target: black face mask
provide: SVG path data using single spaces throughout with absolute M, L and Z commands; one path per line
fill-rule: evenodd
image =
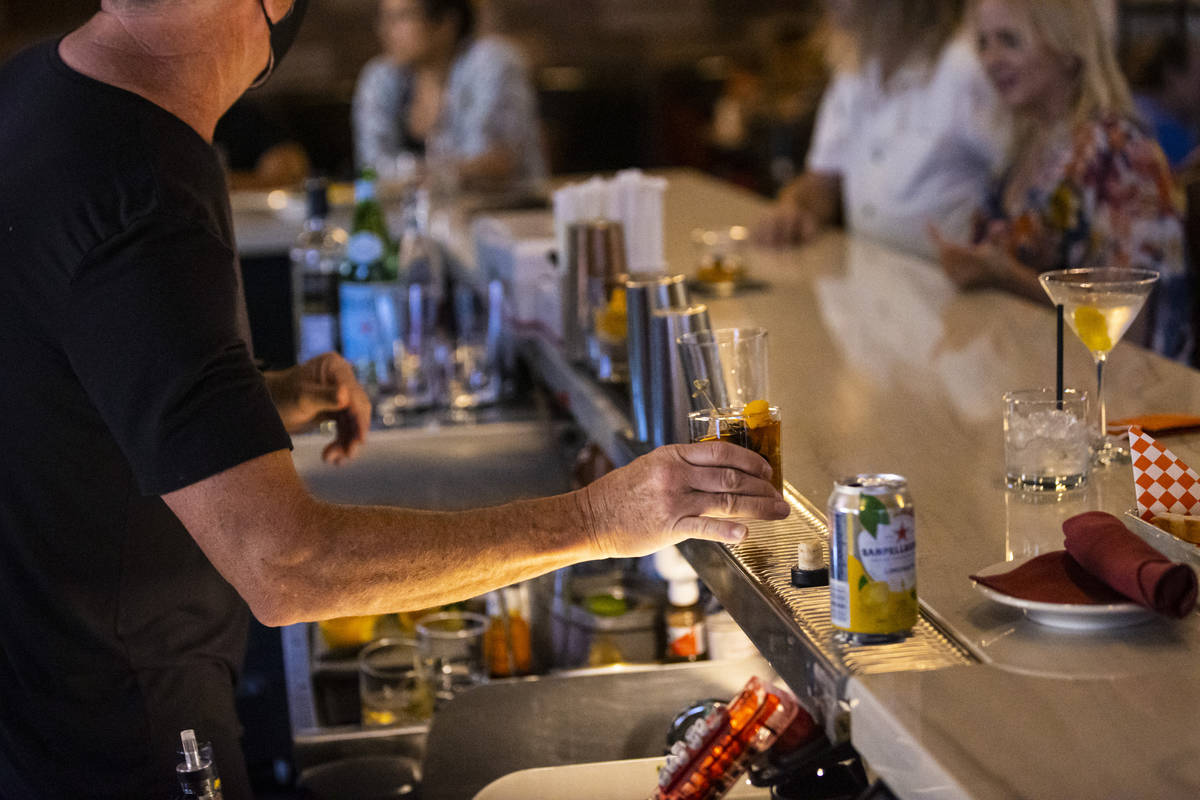
M 265 0 L 259 0 L 268 27 L 270 40 L 270 51 L 267 64 L 255 79 L 250 88 L 255 88 L 264 84 L 293 43 L 297 35 L 307 7 L 307 0 L 295 0 L 292 7 L 284 17 L 277 23 L 272 22 L 265 6 Z

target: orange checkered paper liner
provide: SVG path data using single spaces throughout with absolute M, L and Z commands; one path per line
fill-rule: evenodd
M 1139 514 L 1147 522 L 1157 513 L 1166 512 L 1193 515 L 1200 513 L 1200 476 L 1165 447 L 1138 427 L 1134 426 L 1128 430 L 1136 495 Z

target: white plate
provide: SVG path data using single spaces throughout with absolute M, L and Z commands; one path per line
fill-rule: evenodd
M 626 800 L 645 797 L 652 793 L 657 784 L 658 768 L 665 762 L 662 756 L 606 762 L 596 762 L 519 770 L 493 781 L 475 796 L 474 800 L 524 800 L 571 797 L 581 800 Z M 752 786 L 743 778 L 723 796 L 728 800 L 769 800 L 770 790 Z
M 1153 611 L 1133 602 L 1125 602 L 1109 604 L 1071 604 L 1037 601 L 1016 597 L 1003 593 L 977 582 L 971 581 L 978 591 L 995 602 L 1022 610 L 1029 619 L 1045 626 L 1083 631 L 1123 627 L 1147 622 L 1157 616 Z M 1001 562 L 977 571 L 980 576 L 997 575 L 1014 569 L 1029 561 L 1031 557 L 1008 562 Z

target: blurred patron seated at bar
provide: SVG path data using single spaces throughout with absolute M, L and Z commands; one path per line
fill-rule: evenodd
M 831 56 L 837 71 L 822 100 L 805 172 L 781 191 L 774 211 L 758 228 L 759 237 L 774 244 L 800 243 L 843 217 L 847 228 L 921 255 L 936 254 L 924 230 L 931 220 L 964 237 L 969 229 L 971 210 L 981 202 L 991 176 L 1002 161 L 1008 129 L 993 90 L 982 73 L 970 40 L 961 29 L 965 0 L 827 0 L 832 23 Z
M 357 164 L 375 167 L 382 177 L 402 177 L 425 159 L 431 169 L 451 169 L 463 184 L 491 188 L 533 188 L 546 174 L 535 96 L 523 59 L 512 45 L 495 35 L 476 36 L 472 0 L 380 0 L 378 25 L 384 53 L 369 61 L 360 74 L 353 99 L 352 116 Z
M 730 58 L 721 91 L 713 105 L 709 137 L 711 149 L 710 171 L 717 176 L 759 192 L 772 195 L 794 179 L 807 153 L 821 96 L 829 78 L 825 52 L 826 26 L 782 24 L 770 37 L 764 53 Z
M 732 543 L 745 536 L 746 524 L 728 517 L 783 518 L 789 507 L 770 483 L 768 462 L 745 448 L 722 442 L 663 447 L 571 494 L 455 513 L 330 504 L 313 497 L 295 471 L 289 435 L 330 419 L 337 429 L 324 458 L 338 464 L 362 447 L 370 421 L 370 404 L 345 360 L 331 352 L 287 371 L 261 374 L 252 359 L 225 178 L 211 143 L 217 121 L 250 85 L 267 79 L 296 34 L 305 0 L 102 0 L 100 12 L 67 36 L 32 46 L 0 67 L 0 109 L 22 109 L 0 124 L 0 270 L 7 286 L 0 298 L 0 360 L 12 366 L 0 383 L 0 421 L 5 449 L 0 472 L 0 795 L 13 798 L 161 798 L 175 795 L 179 731 L 190 728 L 214 745 L 226 800 L 249 798 L 233 689 L 246 644 L 249 609 L 267 625 L 426 608 L 467 598 L 585 559 L 642 556 L 692 536 Z
M 1043 302 L 1046 298 L 1036 276 L 1050 269 L 1109 266 L 1153 269 L 1161 275 L 1149 320 L 1149 343 L 1162 354 L 1185 359 L 1191 348 L 1189 287 L 1184 265 L 1181 218 L 1172 198 L 1170 173 L 1161 149 L 1136 121 L 1128 87 L 1117 65 L 1110 39 L 1100 25 L 1091 0 L 979 0 L 974 13 L 980 59 L 1002 99 L 1014 114 L 1014 138 L 1010 163 L 993 186 L 976 219 L 970 245 L 930 225 L 946 273 L 962 288 L 999 287 Z
M 1176 34 L 1168 34 L 1155 40 L 1150 44 L 1148 53 L 1136 55 L 1127 71 L 1134 89 L 1133 99 L 1138 114 L 1149 127 L 1163 151 L 1173 172 L 1177 173 L 1200 168 L 1200 61 L 1200 50 L 1190 38 Z
M 283 187 L 298 187 L 309 173 L 310 163 L 305 148 L 289 134 L 285 125 L 260 101 L 243 97 L 218 122 L 214 135 L 214 143 L 227 170 L 227 178 L 231 189 L 267 189 Z

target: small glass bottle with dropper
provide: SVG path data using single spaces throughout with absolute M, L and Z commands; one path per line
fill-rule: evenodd
M 707 660 L 707 639 L 704 610 L 700 604 L 699 581 L 694 578 L 678 578 L 668 581 L 668 597 L 669 607 L 666 614 L 666 628 L 667 636 L 665 661 L 670 662 Z
M 223 800 L 221 784 L 212 755 L 212 749 L 209 743 L 198 743 L 193 729 L 181 730 L 182 760 L 176 767 L 178 780 L 184 797 L 188 800 Z

